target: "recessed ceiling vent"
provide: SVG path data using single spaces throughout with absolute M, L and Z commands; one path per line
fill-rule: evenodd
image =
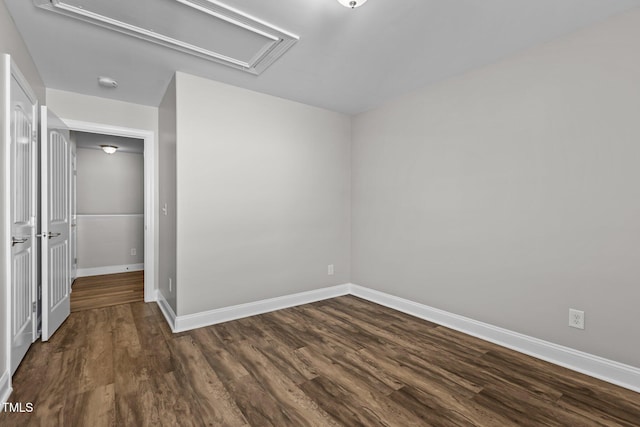
M 258 75 L 295 44 L 299 37 L 214 0 L 33 0 L 37 6 L 113 30 L 252 73 Z

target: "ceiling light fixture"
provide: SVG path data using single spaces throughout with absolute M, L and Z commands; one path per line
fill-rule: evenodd
M 352 8 L 353 9 L 357 7 L 361 6 L 368 0 L 338 0 L 339 3 L 346 7 Z
M 107 154 L 113 154 L 117 151 L 118 147 L 113 145 L 100 145 L 101 149 Z

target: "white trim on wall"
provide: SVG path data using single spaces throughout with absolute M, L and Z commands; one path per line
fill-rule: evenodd
M 181 316 L 177 316 L 159 292 L 158 303 L 173 332 L 181 332 L 277 310 L 345 295 L 352 295 L 467 334 L 537 358 L 640 393 L 640 368 L 631 366 L 525 335 L 441 310 L 379 291 L 353 284 L 344 284 L 315 290 Z
M 144 245 L 144 298 L 145 302 L 155 301 L 157 297 L 156 271 L 157 233 L 156 227 L 157 219 L 155 204 L 157 186 L 156 181 L 157 160 L 155 135 L 153 130 L 144 130 L 94 123 L 62 118 L 63 122 L 68 126 L 70 130 L 141 139 L 144 139 L 144 216 L 145 220 Z M 81 276 L 79 268 L 77 276 Z
M 144 217 L 144 216 L 143 212 L 142 214 L 76 214 L 76 217 Z
M 4 371 L 0 379 L 0 406 L 2 406 L 8 399 L 12 391 L 11 382 L 11 377 L 8 371 Z M 1 413 L 1 408 L 0 411 Z
M 382 292 L 357 285 L 350 284 L 350 293 L 355 296 L 416 317 L 436 323 L 467 334 L 566 368 L 609 382 L 640 393 L 640 368 L 634 367 L 570 348 L 532 337 L 451 313 Z
M 159 307 L 170 327 L 173 332 L 177 332 L 175 329 L 176 317 L 177 317 L 175 313 L 169 304 L 160 290 L 157 290 L 156 293 L 157 293 L 156 300 Z
M 99 275 L 112 274 L 145 270 L 145 263 L 140 263 L 138 264 L 118 265 L 110 266 L 87 268 L 78 268 L 77 271 L 76 277 L 83 277 Z
M 178 316 L 175 319 L 175 323 L 174 332 L 181 332 L 198 328 L 256 315 L 318 301 L 345 295 L 349 294 L 349 288 L 348 284 L 344 284 L 331 287 L 324 288 L 248 303 L 186 315 Z

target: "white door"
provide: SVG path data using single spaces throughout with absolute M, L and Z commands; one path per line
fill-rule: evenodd
M 69 131 L 61 120 L 43 106 L 41 110 L 41 181 L 42 263 L 42 340 L 47 341 L 70 314 L 71 267 L 69 238 L 70 230 L 70 203 L 69 199 L 70 157 Z
M 36 172 L 37 152 L 37 138 L 35 116 L 37 109 L 37 100 L 16 68 L 12 68 L 10 74 L 10 149 L 9 185 L 10 189 L 9 218 L 11 231 L 10 254 L 10 284 L 11 304 L 10 312 L 11 322 L 11 373 L 14 373 L 30 346 L 37 336 L 36 295 L 37 255 L 37 246 L 35 242 L 37 177 Z M 10 61 L 5 57 L 5 71 Z

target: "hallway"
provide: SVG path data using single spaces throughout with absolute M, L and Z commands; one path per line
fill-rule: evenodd
M 76 279 L 72 285 L 71 304 L 71 312 L 75 312 L 84 310 L 107 307 L 122 304 L 138 302 L 144 302 L 144 271 L 131 272 L 105 275 L 81 277 Z

